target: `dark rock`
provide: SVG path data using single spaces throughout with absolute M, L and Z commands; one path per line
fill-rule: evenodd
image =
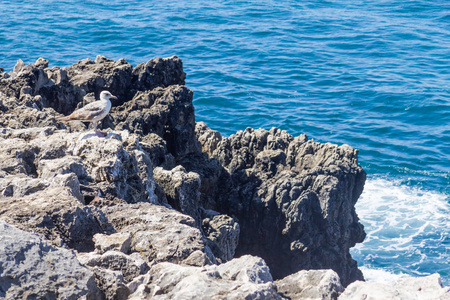
M 200 144 L 197 140 L 195 133 L 195 121 L 194 108 L 192 102 L 192 91 L 183 86 L 171 86 L 164 89 L 158 88 L 146 93 L 137 93 L 133 99 L 122 106 L 112 109 L 111 115 L 116 125 L 116 130 L 127 130 L 143 136 L 154 133 L 161 137 L 165 142 L 168 152 L 178 159 L 190 153 L 200 152 L 201 148 Z
M 168 58 L 154 58 L 146 63 L 142 63 L 136 66 L 133 70 L 133 87 L 139 91 L 151 90 L 157 87 L 167 87 L 171 85 L 184 85 L 186 76 L 183 70 L 182 61 L 176 55 Z
M 363 277 L 349 253 L 349 249 L 365 238 L 363 227 L 359 222 L 354 209 L 354 205 L 362 191 L 365 179 L 365 173 L 357 163 L 357 151 L 346 145 L 340 147 L 330 144 L 322 144 L 307 140 L 305 135 L 294 138 L 286 132 L 274 128 L 270 131 L 247 129 L 217 142 L 218 136 L 202 126 L 197 132 L 211 155 L 220 162 L 227 172 L 218 171 L 221 175 L 215 184 L 220 187 L 215 190 L 216 194 L 205 196 L 211 199 L 217 198 L 218 205 L 212 209 L 232 216 L 236 216 L 241 230 L 239 244 L 236 250 L 237 255 L 250 254 L 260 256 L 268 263 L 275 278 L 282 278 L 303 269 L 318 269 L 331 268 L 339 274 L 344 285 Z M 198 163 L 191 169 L 199 174 L 203 174 L 201 170 L 205 164 Z M 209 143 L 205 136 L 211 136 L 215 142 Z M 186 169 L 190 171 L 189 164 L 185 164 Z
M 155 182 L 164 189 L 169 204 L 174 208 L 179 211 L 192 217 L 196 220 L 196 227 L 200 226 L 199 200 L 200 198 L 200 178 L 198 174 L 193 172 L 187 172 L 182 166 L 178 166 L 170 171 L 165 170 L 160 167 L 155 168 L 154 175 Z
M 234 219 L 226 215 L 214 214 L 209 213 L 208 215 L 203 218 L 202 224 L 202 228 L 207 239 L 207 245 L 209 246 L 217 260 L 221 263 L 227 262 L 233 258 L 235 253 L 235 250 L 238 244 L 240 230 L 239 225 Z

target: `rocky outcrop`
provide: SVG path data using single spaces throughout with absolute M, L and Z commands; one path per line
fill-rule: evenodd
M 38 235 L 22 231 L 0 220 L 0 298 L 7 299 L 104 299 L 95 282 L 93 273 L 79 263 L 72 251 L 55 247 L 49 244 Z
M 316 143 L 303 135 L 296 137 L 276 128 L 269 130 L 247 128 L 229 137 L 223 137 L 203 123 L 196 123 L 192 101 L 193 93 L 184 84 L 185 76 L 180 58 L 154 59 L 134 67 L 123 59 L 115 61 L 99 56 L 95 60 L 85 59 L 67 68 L 49 67 L 48 61 L 41 59 L 31 66 L 19 61 L 13 71 L 0 75 L 0 218 L 26 231 L 39 233 L 54 246 L 77 250 L 79 259 L 94 275 L 95 283 L 107 298 L 121 298 L 153 295 L 163 299 L 174 296 L 181 291 L 189 295 L 194 292 L 185 283 L 193 281 L 207 296 L 216 292 L 227 297 L 279 297 L 272 276 L 278 280 L 304 269 L 334 269 L 344 286 L 363 277 L 347 250 L 364 239 L 365 234 L 354 210 L 354 205 L 363 189 L 365 174 L 357 161 L 358 151 L 350 147 Z M 105 138 L 98 138 L 81 122 L 57 123 L 55 117 L 67 114 L 93 100 L 105 89 L 118 96 L 110 113 L 100 124 L 107 134 Z
M 269 265 L 275 278 L 281 278 L 302 269 L 320 269 L 331 268 L 338 273 L 344 286 L 363 277 L 350 255 L 348 250 L 358 242 L 362 242 L 365 236 L 363 227 L 358 221 L 354 206 L 363 189 L 365 178 L 365 172 L 357 163 L 358 151 L 346 145 L 321 144 L 307 139 L 304 135 L 295 138 L 285 131 L 274 128 L 269 131 L 261 129 L 256 130 L 249 128 L 227 138 L 223 138 L 203 124 L 197 124 L 197 137 L 203 144 L 203 149 L 223 167 L 219 175 L 208 176 L 207 180 L 216 180 L 214 184 L 217 188 L 206 192 L 203 201 L 210 205 L 213 209 L 236 217 L 241 229 L 239 242 L 236 250 L 237 256 L 249 253 L 262 257 Z M 185 167 L 189 171 L 210 175 L 212 172 L 205 172 L 212 163 L 207 162 L 186 163 Z

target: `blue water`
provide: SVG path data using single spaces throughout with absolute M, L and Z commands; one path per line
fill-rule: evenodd
M 369 175 L 366 188 L 357 206 L 357 211 L 368 234 L 366 241 L 353 249 L 352 254 L 368 278 L 379 277 L 440 273 L 446 285 L 450 285 L 450 196 L 450 0 L 386 1 L 382 0 L 284 1 L 184 1 L 84 1 L 15 1 L 1 0 L 0 5 L 0 66 L 10 72 L 18 58 L 32 64 L 38 57 L 48 58 L 51 66 L 68 66 L 81 59 L 101 54 L 114 59 L 125 58 L 134 65 L 155 57 L 167 57 L 175 54 L 182 58 L 187 76 L 186 83 L 194 92 L 197 121 L 204 121 L 211 127 L 228 136 L 249 126 L 267 128 L 277 126 L 295 135 L 306 133 L 309 137 L 321 142 L 346 143 L 360 150 L 360 162 Z

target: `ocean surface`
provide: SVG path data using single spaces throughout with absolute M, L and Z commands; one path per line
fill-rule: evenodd
M 296 135 L 303 133 L 316 141 L 350 145 L 360 150 L 359 161 L 368 174 L 365 190 L 355 208 L 367 233 L 367 240 L 350 251 L 368 280 L 380 281 L 407 275 L 424 275 L 439 272 L 445 285 L 450 284 L 450 0 L 409 0 L 399 1 L 373 0 L 347 1 L 342 0 L 322 1 L 272 1 L 268 0 L 242 1 L 223 0 L 211 1 L 128 1 L 0 0 L 0 67 L 10 72 L 17 60 L 33 64 L 39 56 L 48 59 L 51 66 L 68 66 L 86 57 L 93 59 L 99 54 L 115 59 L 125 58 L 134 65 L 156 57 L 179 56 L 184 62 L 187 86 L 193 90 L 197 121 L 203 121 L 226 136 L 249 127 L 270 129 L 273 125 Z

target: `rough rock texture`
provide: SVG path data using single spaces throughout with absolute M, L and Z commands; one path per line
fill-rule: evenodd
M 364 232 L 353 208 L 363 188 L 365 173 L 357 163 L 357 151 L 351 147 L 317 143 L 304 136 L 294 137 L 281 130 L 246 129 L 226 138 L 203 123 L 195 123 L 193 92 L 184 86 L 185 75 L 180 58 L 153 59 L 134 67 L 122 58 L 116 61 L 99 56 L 95 60 L 85 59 L 67 68 L 48 67 L 48 60 L 40 59 L 30 66 L 19 61 L 12 72 L 0 73 L 0 218 L 25 230 L 39 233 L 52 244 L 84 252 L 78 256 L 94 273 L 97 284 L 107 297 L 120 299 L 135 293 L 138 286 L 146 286 L 154 292 L 155 282 L 164 281 L 163 271 L 175 275 L 177 269 L 203 288 L 208 287 L 232 297 L 278 297 L 271 278 L 282 278 L 303 269 L 334 269 L 344 285 L 363 277 L 347 250 L 364 239 Z M 100 125 L 107 133 L 106 138 L 99 138 L 87 130 L 83 122 L 58 123 L 54 118 L 67 114 L 93 100 L 105 89 L 118 96 L 110 113 Z M 245 268 L 245 261 L 232 259 L 248 254 L 262 257 L 271 270 L 270 278 L 262 283 L 243 283 L 210 264 L 234 262 L 236 269 Z M 192 292 L 177 279 L 158 293 L 161 298 L 178 291 Z M 137 256 L 156 273 L 144 275 L 145 269 L 132 267 Z M 203 274 L 197 270 L 216 270 Z
M 165 170 L 160 167 L 155 168 L 154 173 L 154 177 L 157 184 L 163 188 L 166 194 L 167 200 L 170 205 L 179 211 L 195 218 L 197 228 L 200 222 L 199 201 L 200 199 L 200 183 L 201 185 L 200 177 L 197 173 L 191 172 L 187 173 L 185 169 L 181 166 L 178 166 L 169 171 Z
M 141 203 L 130 205 L 118 205 L 110 207 L 105 207 L 103 210 L 114 227 L 118 232 L 125 233 L 130 233 L 132 236 L 131 240 L 130 251 L 140 253 L 148 263 L 153 261 L 158 262 L 164 261 L 175 262 L 181 262 L 186 259 L 194 252 L 198 250 L 205 252 L 205 241 L 199 229 L 195 228 L 195 222 L 193 218 L 162 206 L 155 205 L 148 203 Z
M 102 299 L 102 295 L 95 282 L 93 273 L 78 263 L 74 252 L 54 247 L 35 234 L 24 232 L 0 220 L 0 298 L 7 299 Z
M 131 234 L 127 233 L 114 233 L 110 235 L 100 234 L 96 234 L 92 237 L 95 244 L 95 249 L 97 253 L 102 254 L 110 250 L 120 251 L 126 254 L 130 252 Z
M 348 250 L 358 242 L 362 242 L 365 236 L 363 227 L 358 221 L 354 206 L 363 189 L 366 174 L 357 163 L 358 151 L 346 145 L 321 144 L 308 139 L 304 134 L 294 138 L 285 131 L 274 128 L 269 131 L 261 129 L 256 130 L 249 128 L 223 139 L 203 124 L 198 124 L 197 135 L 211 159 L 184 164 L 187 170 L 207 175 L 207 179 L 215 181 L 217 188 L 204 195 L 202 201 L 217 211 L 236 217 L 240 227 L 240 238 L 236 253 L 240 255 L 248 253 L 262 257 L 270 267 L 275 278 L 282 278 L 301 269 L 322 269 L 331 268 L 338 273 L 344 285 L 363 278 Z M 223 168 L 218 175 L 204 171 L 209 169 L 212 159 L 218 160 Z M 212 137 L 212 141 L 206 137 Z
M 303 270 L 286 277 L 280 280 L 275 281 L 279 292 L 282 296 L 292 300 L 308 299 L 327 300 L 336 300 L 339 294 L 345 290 L 341 284 L 339 277 L 336 272 L 329 270 Z
M 402 300 L 413 300 L 434 299 L 445 300 L 450 299 L 450 287 L 443 287 L 439 273 L 424 277 L 408 277 L 400 279 L 390 284 L 386 284 L 371 282 L 367 282 L 357 281 L 349 285 L 343 293 L 339 296 L 339 300 L 357 300 L 361 299 L 374 300 L 395 299 Z
M 94 252 L 86 253 L 79 253 L 78 256 L 79 261 L 84 265 L 90 267 L 100 267 L 102 268 L 120 272 L 122 276 L 122 280 L 126 282 L 130 282 L 134 278 L 140 275 L 144 274 L 149 270 L 149 266 L 144 260 L 142 256 L 138 253 L 132 253 L 131 255 L 127 255 L 121 252 L 115 251 L 108 251 L 102 254 L 92 253 Z
M 268 268 L 262 259 L 249 256 L 245 256 L 240 259 L 235 259 L 219 266 L 195 267 L 178 265 L 170 263 L 160 263 L 153 266 L 148 274 L 136 280 L 138 284 L 134 284 L 135 291 L 130 295 L 130 299 L 228 299 L 281 299 L 277 292 Z
M 226 215 L 221 215 L 216 212 L 210 211 L 206 211 L 203 219 L 202 228 L 207 240 L 207 244 L 211 249 L 214 255 L 219 262 L 223 263 L 230 260 L 234 257 L 235 251 L 238 244 L 240 230 L 239 225 L 234 219 Z

